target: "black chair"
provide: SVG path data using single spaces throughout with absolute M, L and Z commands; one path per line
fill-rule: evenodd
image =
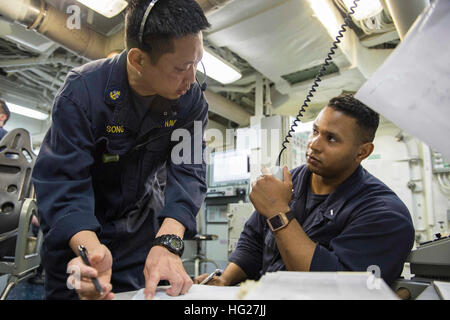
M 197 247 L 196 254 L 191 258 L 187 258 L 182 260 L 183 264 L 186 263 L 193 262 L 194 264 L 194 277 L 198 277 L 199 276 L 201 271 L 200 270 L 202 264 L 205 263 L 210 263 L 215 265 L 216 269 L 219 269 L 219 266 L 214 260 L 208 259 L 201 253 L 201 242 L 204 241 L 217 240 L 218 236 L 217 235 L 209 234 L 197 234 L 192 238 L 194 239 L 186 239 L 189 240 L 195 240 L 196 242 Z
M 31 148 L 31 141 L 29 132 L 24 129 L 14 129 L 4 136 L 0 143 L 0 276 L 7 275 L 7 284 L 4 290 L 0 289 L 0 300 L 5 300 L 10 290 L 18 283 L 35 275 L 36 271 L 40 264 L 40 250 L 42 242 L 42 230 L 33 233 L 32 217 L 37 215 L 34 189 L 31 182 L 31 176 L 36 157 Z

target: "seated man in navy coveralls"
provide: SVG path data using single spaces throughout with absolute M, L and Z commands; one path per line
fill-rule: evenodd
M 0 140 L 9 132 L 2 127 L 6 124 L 10 116 L 10 112 L 8 107 L 7 106 L 5 101 L 1 99 L 0 100 Z
M 307 145 L 306 164 L 290 171 L 284 166 L 284 183 L 270 175 L 263 175 L 254 183 L 250 198 L 256 210 L 246 223 L 235 250 L 230 258 L 230 262 L 222 276 L 214 278 L 209 284 L 222 285 L 233 285 L 247 279 L 259 279 L 264 273 L 281 270 L 296 271 L 366 271 L 369 266 L 378 266 L 383 278 L 388 285 L 400 276 L 405 261 L 413 245 L 415 232 L 408 209 L 391 189 L 365 170 L 359 163 L 370 155 L 374 148 L 373 141 L 379 121 L 379 115 L 348 94 L 332 99 L 314 121 L 313 129 Z M 268 222 L 279 229 L 272 232 Z M 206 275 L 200 275 L 195 281 L 202 281 Z M 276 215 L 280 213 L 284 216 L 281 220 Z
M 205 147 L 203 135 L 207 123 L 208 105 L 200 87 L 195 81 L 196 68 L 203 55 L 202 31 L 210 26 L 200 6 L 193 0 L 158 1 L 151 10 L 145 22 L 144 17 L 151 0 L 134 0 L 129 2 L 126 17 L 126 38 L 127 50 L 111 58 L 94 61 L 71 71 L 55 99 L 52 113 L 53 123 L 43 142 L 33 173 L 41 226 L 44 233 L 42 252 L 42 262 L 45 269 L 45 290 L 47 299 L 113 299 L 114 293 L 144 288 L 147 298 L 152 298 L 160 280 L 167 280 L 172 286 L 166 291 L 170 295 L 185 294 L 193 284 L 181 263 L 182 237 L 196 234 L 195 218 L 206 194 L 205 169 L 202 153 Z M 200 161 L 178 161 L 172 150 L 180 141 L 172 141 L 172 134 L 176 128 L 188 133 L 190 137 L 186 142 L 192 150 L 181 149 L 180 155 L 200 153 Z M 91 268 L 84 264 L 78 254 L 78 245 L 84 245 L 89 253 Z M 158 178 L 163 169 L 167 177 L 163 195 Z M 104 293 L 99 295 L 91 280 L 97 276 Z M 138 35 L 142 24 L 144 28 L 142 43 Z

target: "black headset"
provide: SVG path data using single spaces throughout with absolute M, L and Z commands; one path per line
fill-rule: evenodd
M 140 48 L 143 48 L 143 42 L 144 32 L 146 24 L 148 17 L 149 16 L 151 11 L 155 5 L 159 0 L 151 0 L 151 1 L 146 10 L 143 16 L 143 18 L 141 22 L 140 29 L 138 35 L 138 39 Z M 201 65 L 202 65 L 204 78 L 203 82 L 201 85 L 196 76 L 196 80 L 200 87 L 202 91 L 205 91 L 207 86 L 207 81 L 206 70 L 204 65 L 202 61 L 200 61 Z

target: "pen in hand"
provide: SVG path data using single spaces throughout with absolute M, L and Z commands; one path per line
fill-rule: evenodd
M 201 282 L 200 281 L 199 285 L 203 285 L 210 281 L 213 277 L 217 275 L 218 276 L 220 276 L 222 274 L 222 270 L 218 269 L 217 269 L 213 272 Z
M 79 245 L 78 247 L 78 251 L 83 261 L 87 266 L 91 266 L 89 261 L 88 256 L 87 250 L 83 245 Z M 103 295 L 103 291 L 97 278 L 92 278 L 92 281 L 96 289 L 100 295 Z

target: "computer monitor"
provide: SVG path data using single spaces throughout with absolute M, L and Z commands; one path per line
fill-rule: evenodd
M 250 150 L 227 150 L 229 151 L 216 152 L 211 154 L 211 159 L 209 169 L 209 187 L 215 187 L 233 183 L 239 184 L 247 182 L 250 177 Z

